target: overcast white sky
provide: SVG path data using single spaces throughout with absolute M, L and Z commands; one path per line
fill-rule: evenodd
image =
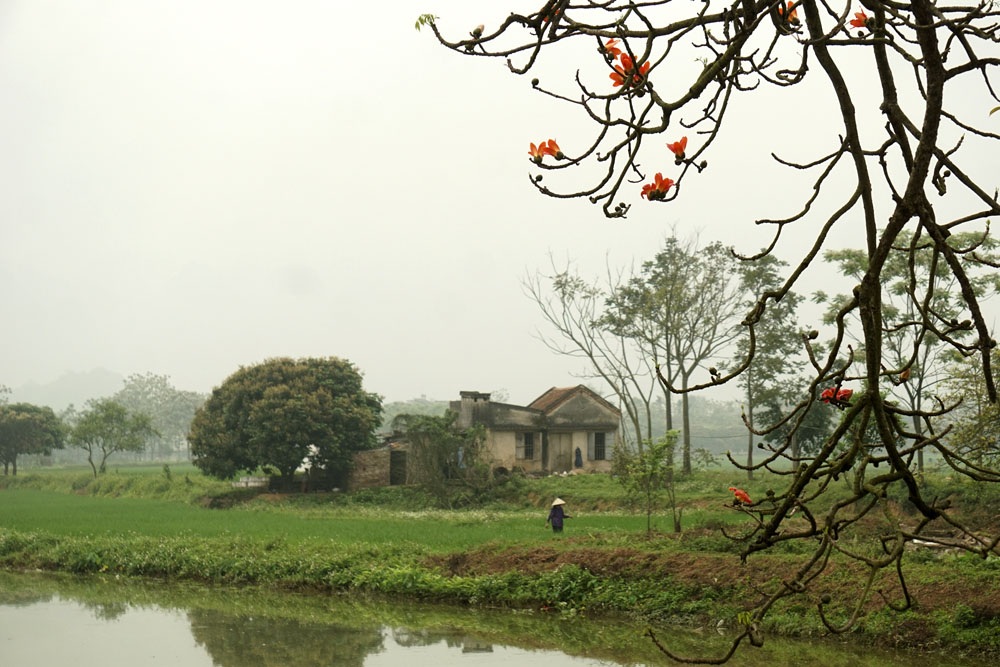
M 670 230 L 759 248 L 768 239 L 751 225 L 756 214 L 791 214 L 793 207 L 756 211 L 788 186 L 759 171 L 776 138 L 804 161 L 817 156 L 801 146 L 835 139 L 836 131 L 820 133 L 815 112 L 795 114 L 778 97 L 746 111 L 751 124 L 719 140 L 710 171 L 673 206 L 645 205 L 638 198 L 627 221 L 607 221 L 596 206 L 545 199 L 528 184 L 527 143 L 555 136 L 564 148 L 588 135 L 565 116 L 567 109 L 532 92 L 527 77 L 515 77 L 498 61 L 464 58 L 440 48 L 429 33 L 413 30 L 417 14 L 435 12 L 442 28 L 456 35 L 506 14 L 508 3 L 441 0 L 365 2 L 217 0 L 6 0 L 0 6 L 0 305 L 5 322 L 0 350 L 0 385 L 50 381 L 65 372 L 104 368 L 124 374 L 150 372 L 169 375 L 178 388 L 207 392 L 239 367 L 277 356 L 339 356 L 353 361 L 365 375 L 365 387 L 392 400 L 457 397 L 459 389 L 506 390 L 513 402 L 527 402 L 550 387 L 576 383 L 581 362 L 551 354 L 535 337 L 542 320 L 520 286 L 525 274 L 547 266 L 549 254 L 601 271 L 606 257 L 614 266 L 651 258 Z M 579 63 L 555 61 L 541 72 L 571 76 Z

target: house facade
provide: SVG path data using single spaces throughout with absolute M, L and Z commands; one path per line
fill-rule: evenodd
M 464 428 L 480 425 L 485 429 L 487 446 L 494 468 L 520 469 L 529 472 L 610 471 L 613 453 L 619 437 L 620 410 L 584 385 L 572 387 L 551 388 L 526 406 L 516 406 L 492 401 L 488 392 L 460 391 L 460 400 L 451 402 L 450 409 L 458 415 L 456 426 Z

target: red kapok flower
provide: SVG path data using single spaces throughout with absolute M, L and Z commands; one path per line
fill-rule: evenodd
M 529 155 L 534 163 L 541 163 L 544 156 L 548 155 L 560 160 L 564 157 L 563 153 L 554 139 L 540 142 L 537 146 L 533 143 L 530 144 Z
M 616 59 L 623 55 L 623 51 L 616 45 L 620 42 L 617 38 L 611 38 L 603 45 L 604 52 L 610 55 L 614 59 Z
M 543 142 L 542 146 L 545 153 L 557 159 L 561 159 L 565 156 L 554 139 L 549 139 L 547 143 Z
M 819 398 L 825 403 L 834 405 L 842 409 L 848 407 L 853 394 L 853 389 L 838 389 L 833 386 L 822 391 Z
M 863 10 L 855 13 L 855 18 L 849 22 L 851 26 L 858 28 L 866 28 L 867 26 L 868 17 Z
M 788 1 L 786 7 L 782 7 L 779 3 L 777 7 L 777 11 L 780 16 L 785 19 L 786 22 L 790 24 L 798 24 L 797 9 L 793 7 L 795 3 L 792 1 Z
M 663 200 L 665 197 L 669 188 L 673 186 L 675 182 L 669 178 L 664 178 L 661 173 L 656 173 L 653 182 L 645 184 L 642 186 L 641 196 L 646 198 L 650 201 Z
M 680 141 L 666 144 L 667 148 L 674 154 L 677 161 L 683 160 L 685 156 L 685 152 L 687 143 L 687 137 L 683 136 Z
M 529 155 L 534 163 L 541 163 L 543 158 L 547 153 L 547 146 L 546 142 L 542 142 L 537 147 L 534 143 L 530 143 Z
M 643 77 L 645 77 L 651 66 L 649 62 L 644 62 L 637 69 L 631 57 L 624 53 L 619 56 L 619 64 L 614 66 L 615 71 L 609 74 L 615 87 L 623 86 L 628 81 L 635 85 L 641 84 Z
M 741 489 L 732 486 L 728 488 L 734 495 L 734 504 L 737 505 L 743 504 L 747 505 L 751 505 L 752 501 L 748 493 Z

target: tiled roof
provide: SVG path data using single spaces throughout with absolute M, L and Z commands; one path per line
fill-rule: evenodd
M 583 386 L 576 386 L 574 387 L 565 387 L 561 388 L 553 387 L 548 390 L 529 404 L 528 407 L 540 410 L 546 412 L 562 402 Z

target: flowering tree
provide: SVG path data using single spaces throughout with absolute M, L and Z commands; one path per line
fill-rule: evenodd
M 772 607 L 790 596 L 813 596 L 823 622 L 835 633 L 851 629 L 877 594 L 897 609 L 912 604 L 904 579 L 904 546 L 916 539 L 939 542 L 981 554 L 997 553 L 997 540 L 926 494 L 911 464 L 921 451 L 935 451 L 956 472 L 978 482 L 1000 482 L 1000 471 L 967 458 L 944 442 L 954 404 L 941 399 L 916 410 L 895 404 L 884 389 L 914 362 L 887 356 L 884 308 L 884 272 L 891 253 L 904 252 L 911 268 L 905 285 L 915 307 L 912 317 L 891 325 L 909 332 L 908 340 L 934 339 L 977 364 L 989 402 L 998 399 L 989 353 L 996 345 L 968 274 L 968 263 L 994 266 L 978 252 L 989 232 L 988 218 L 997 214 L 995 155 L 997 87 L 991 80 L 1000 64 L 1000 9 L 991 3 L 867 0 L 859 2 L 748 0 L 683 3 L 667 0 L 550 0 L 533 11 L 504 13 L 497 23 L 452 33 L 431 14 L 419 18 L 443 46 L 470 57 L 504 59 L 513 74 L 531 76 L 535 91 L 564 103 L 594 130 L 589 140 L 550 139 L 530 147 L 531 184 L 544 196 L 587 199 L 612 218 L 624 218 L 634 206 L 668 206 L 681 198 L 693 179 L 711 179 L 715 165 L 733 158 L 713 150 L 735 131 L 748 148 L 738 156 L 745 173 L 754 174 L 775 163 L 787 169 L 787 182 L 754 184 L 774 194 L 761 205 L 793 212 L 751 214 L 744 205 L 729 226 L 750 238 L 751 222 L 766 234 L 733 254 L 750 263 L 770 254 L 787 231 L 808 230 L 809 246 L 786 271 L 781 285 L 758 294 L 743 323 L 746 354 L 729 369 L 682 389 L 661 373 L 660 382 L 678 393 L 736 381 L 754 361 L 761 322 L 801 281 L 813 261 L 828 249 L 830 234 L 849 226 L 862 242 L 867 266 L 827 332 L 810 331 L 801 336 L 810 381 L 800 400 L 780 423 L 754 430 L 785 429 L 789 435 L 772 441 L 755 465 L 787 474 L 787 484 L 766 498 L 738 506 L 750 523 L 743 539 L 743 559 L 791 540 L 814 546 L 799 568 L 774 584 L 741 620 L 743 626 L 724 662 L 744 639 L 760 644 L 760 623 Z M 841 421 L 815 454 L 782 466 L 808 409 L 822 399 L 821 408 L 843 411 Z M 810 126 L 811 158 L 791 160 L 767 149 L 752 153 L 755 137 L 782 140 L 785 119 L 804 115 L 821 121 Z M 872 572 L 859 591 L 843 591 L 836 601 L 819 590 L 830 562 L 851 558 Z M 938 266 L 961 293 L 961 317 L 946 317 L 932 306 L 942 281 Z M 741 125 L 740 105 L 766 94 L 777 95 L 781 106 L 754 123 Z M 831 504 L 825 493 L 835 478 L 851 474 L 850 497 Z M 561 53 L 573 69 L 549 86 L 550 56 Z M 892 496 L 904 496 L 916 519 L 893 519 Z M 934 271 L 913 270 L 917 249 L 927 249 Z M 850 340 L 861 340 L 866 354 L 857 366 Z M 969 232 L 973 241 L 956 242 L 956 232 Z M 915 419 L 925 426 L 921 432 L 907 426 Z M 879 443 L 858 435 L 875 431 Z M 848 548 L 848 538 L 868 546 Z

